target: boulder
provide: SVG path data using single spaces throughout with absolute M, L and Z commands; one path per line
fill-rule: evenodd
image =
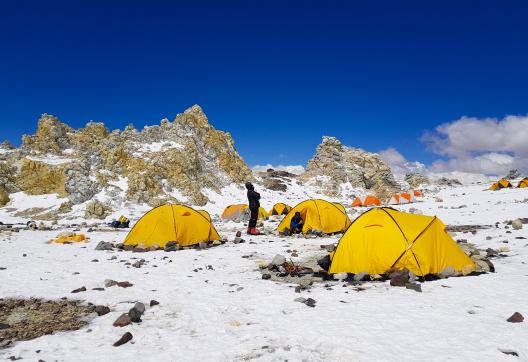
M 511 323 L 519 323 L 524 321 L 524 317 L 520 313 L 516 312 L 506 320 Z
M 127 343 L 128 342 L 133 339 L 133 335 L 129 332 L 126 332 L 120 339 L 113 344 L 114 347 L 117 347 Z
M 85 214 L 85 218 L 90 219 L 104 219 L 111 211 L 110 207 L 108 205 L 104 204 L 97 200 L 94 200 L 86 205 Z
M 278 267 L 278 266 L 282 266 L 286 261 L 286 259 L 283 255 L 277 254 L 270 263 L 270 265 Z
M 103 241 L 100 241 L 95 248 L 95 250 L 104 251 L 113 250 L 113 246 L 114 247 L 112 243 Z
M 515 230 L 519 230 L 523 228 L 523 224 L 521 218 L 520 220 L 519 218 L 512 221 L 512 228 Z
M 129 325 L 131 322 L 132 321 L 129 315 L 125 313 L 123 313 L 114 321 L 113 326 L 116 327 L 123 327 Z
M 397 270 L 391 273 L 389 277 L 390 277 L 390 285 L 392 286 L 405 287 L 406 285 L 409 281 L 409 272 L 406 268 L 402 270 Z

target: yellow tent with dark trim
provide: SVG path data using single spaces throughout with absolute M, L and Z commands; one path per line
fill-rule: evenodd
M 247 204 L 234 204 L 229 206 L 225 208 L 221 216 L 223 221 L 233 221 L 238 222 L 245 221 L 249 220 L 250 212 Z M 268 214 L 264 208 L 260 207 L 259 210 L 258 219 L 268 219 Z
M 524 178 L 518 183 L 517 188 L 527 188 L 528 186 L 528 178 Z
M 438 217 L 412 214 L 398 211 L 391 208 L 374 208 L 360 215 L 352 224 L 340 240 L 332 257 L 329 273 L 333 274 L 345 272 L 354 274 L 365 272 L 372 274 L 382 274 L 395 269 L 407 269 L 420 276 L 439 273 L 448 267 L 452 267 L 459 272 L 470 272 L 475 270 L 475 265 L 445 230 L 445 226 Z
M 204 241 L 220 240 L 220 237 L 211 221 L 210 215 L 204 210 L 196 210 L 187 206 L 176 204 L 166 204 L 152 209 L 142 216 L 140 220 L 136 223 L 127 236 L 123 245 L 137 245 L 141 244 L 147 248 L 154 246 L 163 247 L 169 242 L 173 241 L 178 243 L 181 246 L 189 246 Z
M 290 227 L 291 220 L 297 211 L 299 212 L 303 220 L 303 227 L 302 232 L 305 233 L 312 230 L 317 230 L 329 234 L 343 231 L 347 229 L 351 222 L 347 215 L 344 207 L 340 204 L 318 199 L 310 199 L 302 202 L 296 206 L 286 215 L 276 229 L 281 232 Z
M 506 179 L 503 178 L 494 183 L 490 186 L 490 190 L 499 190 L 505 188 L 511 188 L 514 186 Z
M 284 203 L 276 203 L 269 212 L 269 215 L 287 215 L 290 210 L 292 209 L 291 206 L 288 205 Z

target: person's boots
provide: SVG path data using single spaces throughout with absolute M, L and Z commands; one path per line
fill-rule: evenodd
M 253 228 L 249 227 L 247 229 L 247 234 L 250 235 L 251 235 L 251 231 L 252 229 Z
M 252 227 L 254 228 L 251 228 L 250 233 L 252 235 L 260 235 L 260 233 L 256 227 Z

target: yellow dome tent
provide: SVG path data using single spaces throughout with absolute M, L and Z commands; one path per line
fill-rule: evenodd
M 233 221 L 238 222 L 245 221 L 249 220 L 249 216 L 250 212 L 247 204 L 234 204 L 229 206 L 225 208 L 221 216 L 223 221 Z M 268 214 L 264 208 L 260 207 L 259 210 L 258 219 L 268 219 Z
M 269 215 L 287 215 L 290 210 L 292 209 L 291 206 L 288 205 L 283 203 L 276 203 L 273 207 L 269 212 Z
M 513 187 L 511 183 L 506 179 L 503 178 L 496 182 L 491 185 L 490 190 L 499 190 L 503 188 L 509 188 Z
M 528 178 L 525 178 L 523 179 L 518 183 L 517 188 L 527 188 L 528 186 Z
M 365 272 L 372 274 L 382 274 L 394 269 L 407 269 L 420 276 L 439 273 L 450 266 L 459 272 L 463 271 L 468 272 L 475 270 L 475 265 L 445 230 L 445 226 L 438 217 L 411 214 L 402 212 L 389 208 L 375 208 L 364 213 L 356 219 L 341 238 L 333 255 L 329 272 L 333 274 L 345 272 L 354 274 Z
M 127 236 L 123 245 L 136 245 L 141 244 L 147 248 L 154 246 L 164 247 L 167 243 L 172 241 L 176 242 L 181 246 L 189 246 L 204 241 L 220 240 L 220 236 L 211 222 L 210 216 L 206 211 L 202 210 L 197 211 L 190 207 L 177 204 L 176 205 L 166 204 L 152 209 L 142 216 L 140 220 L 136 223 Z
M 306 233 L 311 230 L 317 230 L 329 234 L 343 231 L 347 229 L 351 222 L 347 215 L 344 207 L 340 204 L 317 199 L 310 199 L 302 202 L 293 208 L 283 219 L 276 229 L 281 232 L 288 228 L 289 230 L 291 220 L 297 211 L 299 212 L 304 222 L 302 232 Z

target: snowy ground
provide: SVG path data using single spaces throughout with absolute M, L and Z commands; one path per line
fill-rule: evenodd
M 59 231 L 25 231 L 0 235 L 0 272 L 0 297 L 79 298 L 91 303 L 108 305 L 113 312 L 92 320 L 89 325 L 79 331 L 59 333 L 24 342 L 0 351 L 0 359 L 16 356 L 25 360 L 64 361 L 106 360 L 119 361 L 161 361 L 172 360 L 231 361 L 256 359 L 264 361 L 439 360 L 528 360 L 528 319 L 521 323 L 509 323 L 505 320 L 516 311 L 528 318 L 528 239 L 515 239 L 519 237 L 528 238 L 528 224 L 521 230 L 506 229 L 502 221 L 528 216 L 528 189 L 484 191 L 485 185 L 441 189 L 439 193 L 427 192 L 424 202 L 397 207 L 403 210 L 415 207 L 427 214 L 436 214 L 447 224 L 494 224 L 501 221 L 500 227 L 481 230 L 475 235 L 469 233 L 456 235 L 483 248 L 508 246 L 508 258 L 494 259 L 496 273 L 472 277 L 462 277 L 423 283 L 421 294 L 404 288 L 390 287 L 388 283 L 364 283 L 365 290 L 359 291 L 340 282 L 331 282 L 331 291 L 321 283 L 300 294 L 294 293 L 294 285 L 262 280 L 257 264 L 262 261 L 270 261 L 277 252 L 287 256 L 286 249 L 297 249 L 299 256 L 293 261 L 301 261 L 322 253 L 319 245 L 336 242 L 337 238 L 302 239 L 271 236 L 245 237 L 247 243 L 237 244 L 230 243 L 206 250 L 187 250 L 169 253 L 159 252 L 144 253 L 95 251 L 94 247 L 100 240 L 121 242 L 126 232 L 89 232 L 90 242 L 71 245 L 45 244 L 46 240 L 53 238 Z M 112 326 L 113 321 L 137 301 L 147 304 L 153 298 L 161 304 L 147 309 L 142 323 L 120 328 Z M 103 287 L 105 278 L 134 283 L 127 289 L 113 287 L 100 291 L 90 290 L 95 287 Z M 116 348 L 111 345 L 127 330 L 134 334 L 133 342 Z M 221 234 L 232 240 L 236 224 L 217 225 Z M 149 263 L 140 269 L 126 266 L 124 261 L 134 262 L 134 258 L 145 258 Z M 299 295 L 317 300 L 315 309 L 294 301 Z M 84 285 L 89 290 L 75 295 L 69 292 Z M 517 351 L 519 357 L 502 354 L 499 349 Z M 434 197 L 441 197 L 445 202 L 435 202 Z M 276 224 L 265 222 L 269 228 Z M 224 208 L 218 201 L 217 209 Z

